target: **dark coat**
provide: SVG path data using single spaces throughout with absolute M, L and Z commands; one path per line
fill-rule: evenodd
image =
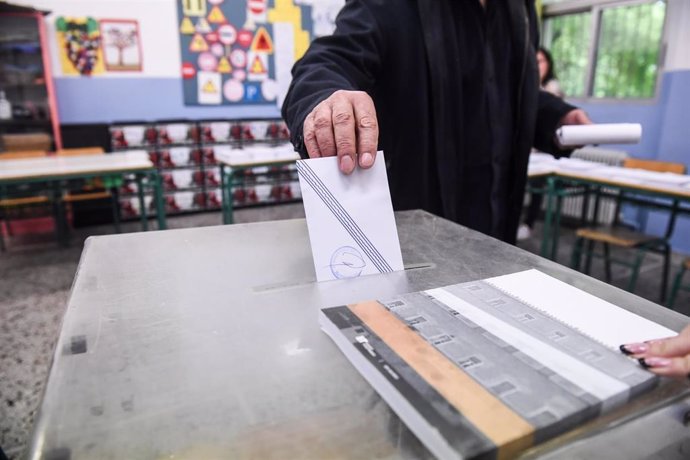
M 306 155 L 303 139 L 303 121 L 316 105 L 337 90 L 364 90 L 374 99 L 380 128 L 379 148 L 385 151 L 394 209 L 424 209 L 457 221 L 459 199 L 456 184 L 463 167 L 463 137 L 462 89 L 457 83 L 462 75 L 462 63 L 453 40 L 447 40 L 449 29 L 458 26 L 452 22 L 448 1 L 477 1 L 475 0 L 349 0 L 338 16 L 334 35 L 315 39 L 305 55 L 293 68 L 293 80 L 282 109 L 296 149 Z M 514 50 L 519 50 L 513 74 L 520 77 L 515 83 L 515 131 L 511 163 L 506 234 L 493 235 L 514 243 L 522 205 L 529 153 L 533 145 L 541 150 L 559 154 L 552 140 L 558 122 L 572 107 L 539 89 L 535 51 L 539 43 L 533 2 L 522 0 L 508 0 Z M 480 207 L 476 212 L 491 212 Z

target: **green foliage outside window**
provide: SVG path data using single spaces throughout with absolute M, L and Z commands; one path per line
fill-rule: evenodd
M 649 98 L 654 97 L 665 11 L 664 1 L 646 4 L 604 9 L 602 14 L 598 53 L 594 78 L 593 96 L 598 97 L 635 98 Z
M 573 97 L 620 98 L 652 98 L 655 92 L 666 5 L 664 1 L 648 3 L 605 7 L 598 10 L 548 17 L 544 24 L 544 45 L 551 50 L 555 63 L 555 70 L 566 96 Z M 592 68 L 593 76 L 590 94 L 588 94 L 588 68 L 589 48 L 591 41 L 592 15 L 598 13 L 599 34 L 596 41 L 596 59 Z
M 546 23 L 545 44 L 552 54 L 554 61 L 554 69 L 564 94 L 570 97 L 584 97 L 586 90 L 586 82 L 585 75 L 587 67 L 588 51 L 591 38 L 591 12 L 563 15 L 547 19 Z

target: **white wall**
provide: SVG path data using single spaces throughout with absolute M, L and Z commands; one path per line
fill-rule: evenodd
M 152 77 L 172 77 L 179 78 L 181 70 L 179 37 L 177 32 L 178 22 L 176 4 L 175 0 L 13 0 L 13 2 L 52 12 L 46 18 L 49 46 L 51 47 L 52 69 L 54 76 L 59 77 L 63 76 L 58 58 L 55 24 L 55 19 L 60 16 L 68 16 L 79 17 L 90 16 L 96 19 L 132 19 L 138 21 L 142 48 L 143 62 L 142 72 L 107 72 L 94 78 L 112 78 L 137 76 Z

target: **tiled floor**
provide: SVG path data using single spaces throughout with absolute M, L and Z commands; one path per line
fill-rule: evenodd
M 20 457 L 28 442 L 35 412 L 40 398 L 57 336 L 84 239 L 90 235 L 112 232 L 110 225 L 77 230 L 73 234 L 70 248 L 58 248 L 50 235 L 28 238 L 15 238 L 9 242 L 9 250 L 0 256 L 0 444 L 10 458 Z M 236 211 L 237 222 L 248 222 L 303 217 L 303 209 L 301 204 Z M 658 302 L 658 288 L 661 275 L 661 258 L 648 254 L 635 293 Z M 169 219 L 169 227 L 174 228 L 196 227 L 220 224 L 220 213 L 207 213 Z M 573 239 L 572 231 L 565 230 L 560 244 L 559 261 L 568 263 Z M 675 308 L 685 314 L 690 314 L 690 293 L 682 292 L 677 301 Z M 519 244 L 525 249 L 536 253 L 539 248 L 540 236 L 538 227 L 533 237 Z M 625 270 L 615 270 L 613 284 L 623 287 L 628 280 Z M 593 276 L 603 279 L 603 272 L 600 261 L 594 261 Z M 673 274 L 678 270 L 681 255 L 674 255 Z M 124 231 L 139 231 L 136 224 L 127 224 Z M 690 284 L 690 274 L 686 280 Z

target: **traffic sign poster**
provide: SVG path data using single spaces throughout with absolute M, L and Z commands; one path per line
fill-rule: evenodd
M 319 2 L 333 2 L 333 0 L 231 0 L 176 0 L 178 8 L 178 26 L 181 48 L 181 67 L 180 72 L 185 105 L 221 106 L 226 105 L 276 105 L 281 103 L 278 88 L 286 88 L 286 83 L 277 80 L 288 78 L 284 69 L 302 55 L 314 37 L 314 27 L 313 10 Z M 281 33 L 276 35 L 274 26 L 278 23 Z

